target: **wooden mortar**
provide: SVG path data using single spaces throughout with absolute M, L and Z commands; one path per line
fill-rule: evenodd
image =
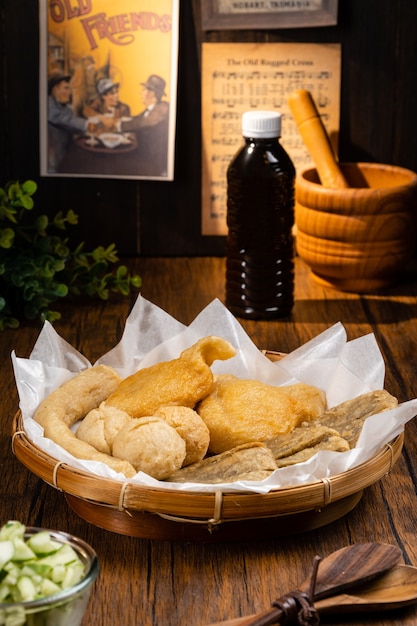
M 329 189 L 321 186 L 316 168 L 303 171 L 297 180 L 295 217 L 297 226 L 296 242 L 298 255 L 310 266 L 315 280 L 326 286 L 357 293 L 374 291 L 397 283 L 407 264 L 413 256 L 416 246 L 417 175 L 412 171 L 395 166 L 367 163 L 341 164 L 341 170 L 352 188 L 340 189 Z
M 416 248 L 417 174 L 404 168 L 382 164 L 364 163 L 339 164 L 335 157 L 327 134 L 310 93 L 304 90 L 298 90 L 289 97 L 289 104 L 303 140 L 313 159 L 317 169 L 307 169 L 297 176 L 295 220 L 297 228 L 296 241 L 298 255 L 311 267 L 313 278 L 323 285 L 346 291 L 367 292 L 387 287 L 397 282 L 406 265 L 412 258 Z

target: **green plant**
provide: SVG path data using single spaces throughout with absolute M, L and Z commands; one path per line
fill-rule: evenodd
M 54 321 L 61 316 L 59 312 L 51 309 L 53 303 L 69 295 L 84 295 L 108 299 L 110 292 L 128 295 L 131 289 L 141 287 L 141 276 L 131 274 L 125 265 L 119 265 L 114 243 L 106 247 L 100 246 L 89 252 L 84 251 L 83 242 L 72 249 L 68 238 L 63 235 L 68 225 L 76 225 L 79 217 L 70 209 L 65 215 L 60 211 L 51 220 L 47 215 L 35 213 L 33 196 L 37 189 L 36 182 L 29 180 L 22 184 L 12 180 L 0 189 L 0 330 L 18 327 L 22 318 Z

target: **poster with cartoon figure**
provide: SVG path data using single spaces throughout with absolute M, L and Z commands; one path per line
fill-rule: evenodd
M 55 176 L 173 180 L 176 115 L 178 50 L 179 0 L 88 0 L 39 0 L 40 32 L 40 156 L 42 176 Z

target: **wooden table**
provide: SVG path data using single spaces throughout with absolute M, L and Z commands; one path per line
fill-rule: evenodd
M 12 453 L 10 433 L 12 419 L 18 405 L 10 359 L 12 349 L 21 357 L 28 357 L 40 329 L 39 323 L 24 323 L 20 329 L 2 332 L 0 338 L 2 364 L 0 380 L 1 415 L 1 522 L 14 518 L 27 524 L 60 529 L 76 534 L 91 543 L 98 553 L 102 569 L 82 626 L 166 626 L 193 625 L 197 626 L 262 610 L 274 599 L 293 588 L 309 574 L 315 554 L 324 556 L 345 545 L 371 541 L 388 543 L 400 546 L 406 563 L 417 565 L 416 523 L 417 519 L 417 423 L 413 420 L 407 425 L 403 453 L 389 475 L 367 489 L 359 504 L 343 518 L 317 530 L 294 536 L 266 540 L 260 535 L 257 541 L 221 543 L 183 543 L 133 538 L 102 530 L 82 520 L 67 506 L 63 494 L 44 483 L 19 463 Z M 243 326 L 259 348 L 289 352 L 340 320 L 345 327 L 350 340 L 373 331 L 386 363 L 386 388 L 402 402 L 417 396 L 417 280 L 411 271 L 400 285 L 384 293 L 364 296 L 343 293 L 320 287 L 312 281 L 305 265 L 297 259 L 295 304 L 291 318 L 270 322 L 242 321 Z M 143 296 L 164 309 L 186 325 L 215 297 L 224 298 L 224 258 L 136 258 L 129 263 L 143 278 Z M 56 330 L 92 362 L 116 344 L 121 335 L 125 320 L 135 299 L 135 294 L 130 299 L 117 297 L 107 302 L 63 303 L 63 318 L 55 324 Z M 344 617 L 337 624 L 416 625 L 417 607 L 374 618 L 362 617 L 355 621 Z

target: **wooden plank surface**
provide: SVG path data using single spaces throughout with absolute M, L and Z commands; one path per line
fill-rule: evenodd
M 260 535 L 255 541 L 214 543 L 170 542 L 127 537 L 101 529 L 82 520 L 67 506 L 63 494 L 43 483 L 16 460 L 11 449 L 11 421 L 18 405 L 10 359 L 11 350 L 27 358 L 39 332 L 39 325 L 25 322 L 19 330 L 3 332 L 0 336 L 1 441 L 2 450 L 0 491 L 1 521 L 16 517 L 28 524 L 62 529 L 78 535 L 91 543 L 98 553 L 102 569 L 82 626 L 111 626 L 115 624 L 140 624 L 144 626 L 176 626 L 191 624 L 198 626 L 263 610 L 272 600 L 294 588 L 309 574 L 315 554 L 324 556 L 345 545 L 371 541 L 390 543 L 401 547 L 405 562 L 417 565 L 417 542 L 415 533 L 417 502 L 415 486 L 417 473 L 417 426 L 414 421 L 407 425 L 404 451 L 389 475 L 368 489 L 355 509 L 343 518 L 317 530 L 283 538 L 267 539 Z M 374 331 L 386 364 L 386 388 L 403 401 L 417 396 L 415 357 L 417 342 L 417 279 L 411 275 L 399 286 L 378 295 L 345 294 L 318 286 L 310 280 L 307 267 L 297 258 L 296 300 L 292 316 L 275 322 L 241 322 L 259 348 L 289 352 L 339 321 L 343 322 L 350 340 Z M 147 258 L 131 260 L 131 264 L 143 277 L 143 296 L 164 309 L 186 325 L 214 298 L 224 299 L 224 258 Z M 62 307 L 63 317 L 56 325 L 56 331 L 92 361 L 115 345 L 121 335 L 125 320 L 135 299 L 114 298 L 107 302 L 66 302 Z M 350 620 L 346 616 L 336 623 L 343 625 L 413 626 L 417 620 L 417 610 L 413 607 L 399 612 Z

